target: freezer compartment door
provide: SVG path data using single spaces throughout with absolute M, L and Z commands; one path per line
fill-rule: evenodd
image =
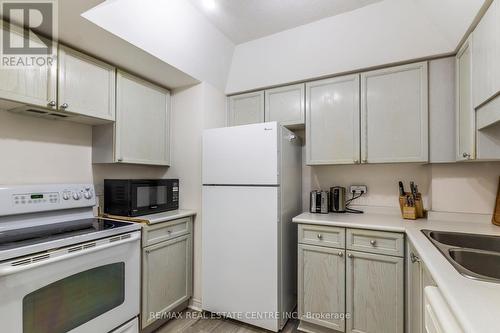
M 257 187 L 203 186 L 203 225 L 202 230 L 203 264 L 203 286 L 202 305 L 204 310 L 215 312 L 223 312 L 233 314 L 237 320 L 274 331 L 278 331 L 278 319 L 273 316 L 269 318 L 252 318 L 251 314 L 261 313 L 274 314 L 278 311 L 278 187 Z
M 276 122 L 256 124 L 214 129 L 205 130 L 203 136 L 203 184 L 215 184 L 238 185 L 244 184 L 253 185 L 272 185 L 278 183 L 278 126 Z

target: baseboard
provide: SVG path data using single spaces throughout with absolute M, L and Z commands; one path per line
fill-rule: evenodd
M 202 309 L 202 305 L 201 300 L 196 299 L 192 297 L 189 303 L 188 308 L 199 312 L 203 311 Z
M 162 326 L 166 324 L 171 319 L 167 318 L 163 318 L 165 319 L 160 319 L 152 323 L 146 327 L 141 329 L 141 333 L 151 333 L 157 330 Z M 181 312 L 188 307 L 189 307 L 189 301 L 186 301 L 181 304 L 171 311 L 167 312 L 170 313 L 177 313 Z M 142 322 L 141 325 L 142 327 Z
M 306 322 L 301 320 L 297 329 L 302 332 L 309 333 L 341 333 L 339 331 L 323 327 L 322 326 L 311 323 Z

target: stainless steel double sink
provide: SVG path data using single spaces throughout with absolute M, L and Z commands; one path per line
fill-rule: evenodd
M 454 267 L 459 273 L 469 278 L 484 281 L 500 283 L 500 236 L 494 236 L 440 231 L 422 230 L 424 234 L 438 249 Z

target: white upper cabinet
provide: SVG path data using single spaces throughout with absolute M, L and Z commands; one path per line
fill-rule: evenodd
M 265 122 L 274 121 L 278 121 L 281 125 L 289 127 L 299 127 L 304 125 L 305 117 L 304 109 L 305 109 L 305 84 L 299 84 L 265 90 Z
M 500 0 L 494 0 L 485 14 L 473 32 L 472 55 L 472 60 L 473 76 L 472 80 L 474 89 L 473 92 L 473 107 L 476 108 L 481 105 L 500 92 Z
M 457 126 L 456 137 L 456 157 L 457 161 L 475 159 L 475 112 L 472 103 L 472 66 L 471 61 L 472 41 L 470 37 L 460 49 L 456 57 L 456 85 L 457 89 L 456 104 L 456 122 Z
M 306 83 L 306 142 L 307 164 L 311 165 L 320 164 L 354 164 L 359 163 L 360 157 L 360 108 L 359 99 L 360 95 L 359 80 L 359 74 L 346 76 Z
M 115 126 L 116 130 L 116 162 L 159 165 L 170 165 L 170 92 L 164 89 L 124 72 L 118 71 L 117 80 L 117 118 Z
M 84 54 L 60 45 L 59 50 L 58 93 L 58 108 L 61 110 L 85 116 L 111 121 L 115 121 L 115 67 Z
M 422 62 L 407 65 L 394 67 L 368 72 L 361 74 L 361 154 L 363 163 L 417 162 L 428 162 L 428 69 L 427 62 Z
M 56 57 L 56 50 L 54 45 L 52 60 L 52 66 L 48 63 L 44 66 L 21 67 L 15 68 L 0 68 L 0 98 L 14 102 L 13 104 L 9 105 L 2 103 L 3 107 L 8 109 L 19 106 L 19 104 L 26 104 L 43 107 L 47 107 L 56 106 L 56 72 L 57 68 Z M 23 45 L 24 39 L 23 34 L 23 30 L 14 26 L 11 26 L 10 34 L 11 38 L 11 44 L 16 45 Z M 45 45 L 38 40 L 33 38 L 29 41 L 34 46 L 41 47 Z M 0 21 L 0 33 L 3 34 L 3 23 L 5 22 Z
M 228 97 L 228 126 L 234 126 L 250 124 L 264 122 L 264 91 L 236 95 Z
M 451 57 L 436 59 L 429 61 L 429 163 L 450 163 L 456 161 L 456 68 L 456 56 Z

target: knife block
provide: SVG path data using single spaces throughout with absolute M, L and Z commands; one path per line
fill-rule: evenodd
M 417 193 L 417 197 L 415 199 L 415 206 L 407 206 L 406 203 L 406 195 L 410 195 L 410 193 L 406 191 L 405 196 L 399 196 L 399 201 L 400 205 L 401 213 L 404 219 L 410 219 L 414 220 L 418 218 L 424 218 L 425 216 L 425 211 L 423 206 L 423 202 L 421 193 Z
M 417 218 L 417 211 L 415 206 L 410 206 L 404 205 L 402 208 L 402 215 L 404 219 L 416 220 Z
M 496 204 L 495 209 L 492 220 L 492 223 L 498 226 L 500 226 L 500 176 L 499 179 L 499 183 L 497 195 L 496 200 Z

